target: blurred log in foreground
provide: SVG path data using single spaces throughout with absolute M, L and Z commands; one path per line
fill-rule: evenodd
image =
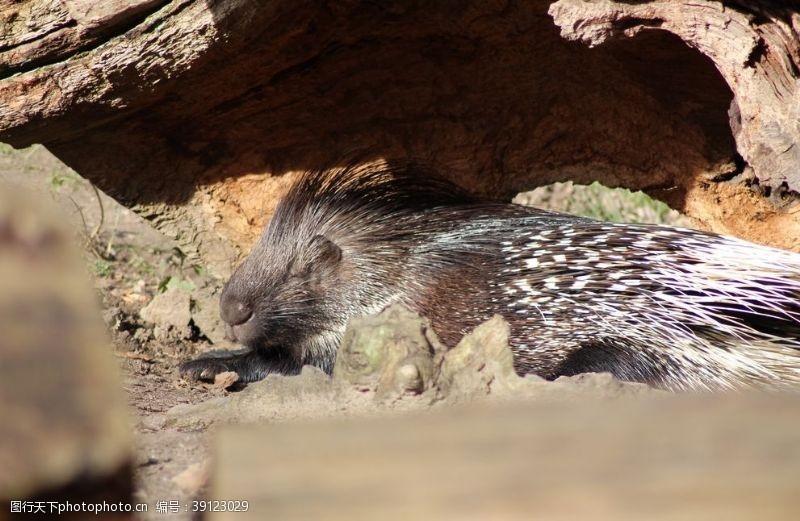
M 440 411 L 422 416 L 354 421 L 331 420 L 324 422 L 229 428 L 220 432 L 212 497 L 248 501 L 248 512 L 215 513 L 209 519 L 242 521 L 246 519 L 417 520 L 525 520 L 536 519 L 624 521 L 655 520 L 794 520 L 800 507 L 800 454 L 796 449 L 799 424 L 797 396 L 776 396 L 756 398 L 683 396 L 594 403 L 517 404 L 491 408 Z
M 53 514 L 51 500 L 66 508 L 66 503 L 131 503 L 130 429 L 116 367 L 106 344 L 101 319 L 84 264 L 72 243 L 73 237 L 47 209 L 17 188 L 0 187 L 0 418 L 0 520 L 8 519 L 12 512 Z M 119 510 L 98 515 L 85 511 L 61 514 L 60 519 L 130 519 L 130 514 Z
M 157 227 L 198 250 L 212 270 L 224 276 L 237 252 L 250 245 L 296 172 L 334 165 L 351 156 L 369 160 L 411 157 L 426 161 L 472 191 L 507 199 L 517 192 L 562 179 L 641 189 L 696 218 L 701 226 L 800 251 L 800 212 L 796 203 L 800 185 L 800 73 L 800 13 L 783 0 L 731 1 L 694 0 L 633 2 L 606 0 L 467 1 L 458 3 L 333 1 L 324 3 L 280 0 L 263 5 L 251 0 L 117 0 L 99 3 L 82 0 L 5 2 L 0 11 L 0 139 L 19 147 L 39 142 L 114 197 L 149 217 Z

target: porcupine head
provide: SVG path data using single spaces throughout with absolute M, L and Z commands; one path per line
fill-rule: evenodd
M 332 371 L 336 350 L 349 317 L 379 312 L 394 299 L 393 282 L 401 271 L 405 251 L 400 245 L 381 239 L 374 212 L 364 212 L 370 216 L 359 223 L 362 212 L 349 212 L 347 199 L 321 201 L 317 194 L 331 188 L 324 185 L 329 179 L 311 176 L 305 179 L 302 186 L 291 191 L 280 203 L 272 219 L 250 254 L 236 270 L 221 293 L 220 308 L 229 338 L 279 360 L 286 368 L 299 370 L 305 364 L 315 365 L 328 372 Z

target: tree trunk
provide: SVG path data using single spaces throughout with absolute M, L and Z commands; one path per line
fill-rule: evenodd
M 6 2 L 0 10 L 0 139 L 19 147 L 38 142 L 114 197 L 151 219 L 157 227 L 196 249 L 214 272 L 224 276 L 236 256 L 253 242 L 280 196 L 297 173 L 353 160 L 368 161 L 413 157 L 431 164 L 469 190 L 499 198 L 554 181 L 570 180 L 641 189 L 696 218 L 700 226 L 800 251 L 800 175 L 798 67 L 800 63 L 800 12 L 782 1 L 614 1 L 610 0 L 407 2 L 248 0 L 37 0 Z

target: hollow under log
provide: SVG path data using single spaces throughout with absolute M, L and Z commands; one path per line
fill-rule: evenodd
M 800 83 L 800 9 L 785 1 L 656 0 L 635 2 L 605 0 L 416 2 L 380 3 L 354 0 L 258 2 L 254 0 L 31 0 L 0 3 L 0 139 L 18 147 L 40 142 L 79 173 L 198 253 L 213 272 L 224 276 L 254 240 L 280 196 L 299 172 L 356 161 L 389 160 L 410 157 L 426 162 L 471 191 L 506 200 L 518 192 L 555 181 L 592 182 L 643 190 L 695 218 L 701 227 L 800 251 Z

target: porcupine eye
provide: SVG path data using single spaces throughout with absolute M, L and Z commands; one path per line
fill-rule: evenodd
M 307 246 L 293 261 L 290 266 L 289 272 L 290 276 L 300 278 L 310 278 L 318 283 L 320 278 L 328 274 L 336 268 L 340 262 L 342 257 L 342 252 L 340 247 L 323 235 L 317 235 L 312 238 Z

